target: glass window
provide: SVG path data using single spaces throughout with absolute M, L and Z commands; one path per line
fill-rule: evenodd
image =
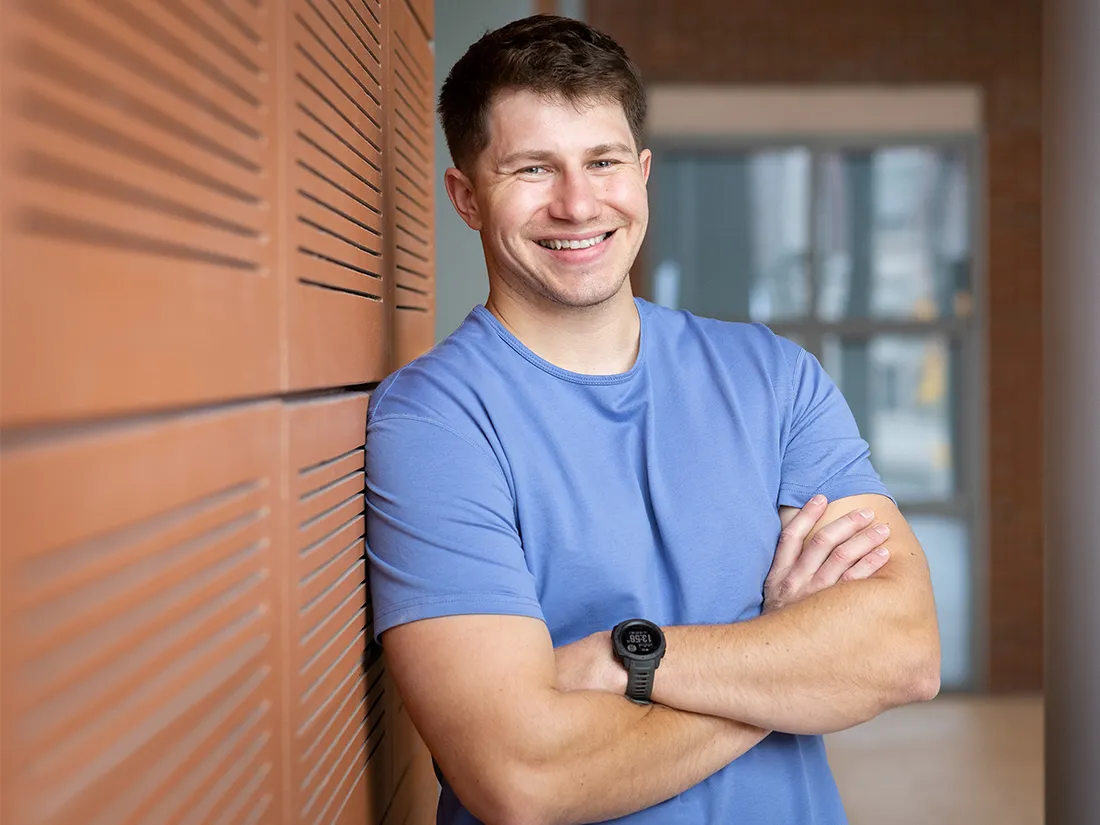
M 810 152 L 802 147 L 787 150 L 709 155 L 671 155 L 654 166 L 654 233 L 656 241 L 652 298 L 663 305 L 689 309 L 696 314 L 733 320 L 774 321 L 806 317 L 810 308 L 808 257 L 809 243 Z
M 954 449 L 952 427 L 954 403 L 950 389 L 951 350 L 944 336 L 919 336 L 881 335 L 868 340 L 852 340 L 831 336 L 825 337 L 823 365 L 844 395 L 871 450 L 872 462 L 895 497 L 903 501 L 945 501 L 955 494 Z
M 925 320 L 970 314 L 970 266 L 969 195 L 965 161 L 958 152 L 919 147 L 901 147 L 825 153 L 821 158 L 821 183 L 814 208 L 822 258 L 817 305 L 818 316 L 828 321 L 865 317 Z

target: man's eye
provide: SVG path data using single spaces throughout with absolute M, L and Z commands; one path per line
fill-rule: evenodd
M 608 169 L 618 164 L 618 161 L 610 159 L 602 159 L 593 162 L 591 165 L 597 169 Z
M 545 171 L 545 167 L 539 166 L 530 166 L 519 170 L 521 174 L 528 175 L 535 175 L 540 174 Z

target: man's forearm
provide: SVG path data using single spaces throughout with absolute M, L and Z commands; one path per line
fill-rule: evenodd
M 864 722 L 889 707 L 930 698 L 938 691 L 939 644 L 933 613 L 930 622 L 927 610 L 913 610 L 911 602 L 900 598 L 893 582 L 873 581 L 841 583 L 782 610 L 737 624 L 665 628 L 668 650 L 654 679 L 653 700 L 680 709 L 737 719 L 773 730 L 795 733 L 826 733 Z
M 687 790 L 745 753 L 767 735 L 767 731 L 732 720 L 676 710 L 658 705 L 638 706 L 621 697 L 594 691 L 554 691 L 534 703 L 526 729 L 534 732 L 522 755 L 502 755 L 511 759 L 514 769 L 506 780 L 513 790 L 496 798 L 508 800 L 502 807 L 497 807 L 486 820 L 513 823 L 582 823 L 614 818 L 645 809 Z M 461 799 L 463 789 L 455 787 Z

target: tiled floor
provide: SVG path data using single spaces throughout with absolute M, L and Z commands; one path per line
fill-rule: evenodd
M 1043 818 L 1042 700 L 1040 696 L 978 697 L 948 695 L 929 703 L 892 710 L 860 727 L 826 737 L 830 761 L 852 825 L 1041 825 Z

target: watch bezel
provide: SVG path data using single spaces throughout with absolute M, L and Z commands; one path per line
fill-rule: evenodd
M 612 636 L 613 647 L 616 655 L 620 660 L 629 660 L 638 662 L 655 661 L 660 660 L 665 653 L 666 643 L 664 634 L 660 626 L 648 620 L 637 618 L 622 621 L 613 629 Z M 657 636 L 658 642 L 657 648 L 651 653 L 647 654 L 630 653 L 621 642 L 621 637 L 624 632 L 632 628 L 642 626 Z

